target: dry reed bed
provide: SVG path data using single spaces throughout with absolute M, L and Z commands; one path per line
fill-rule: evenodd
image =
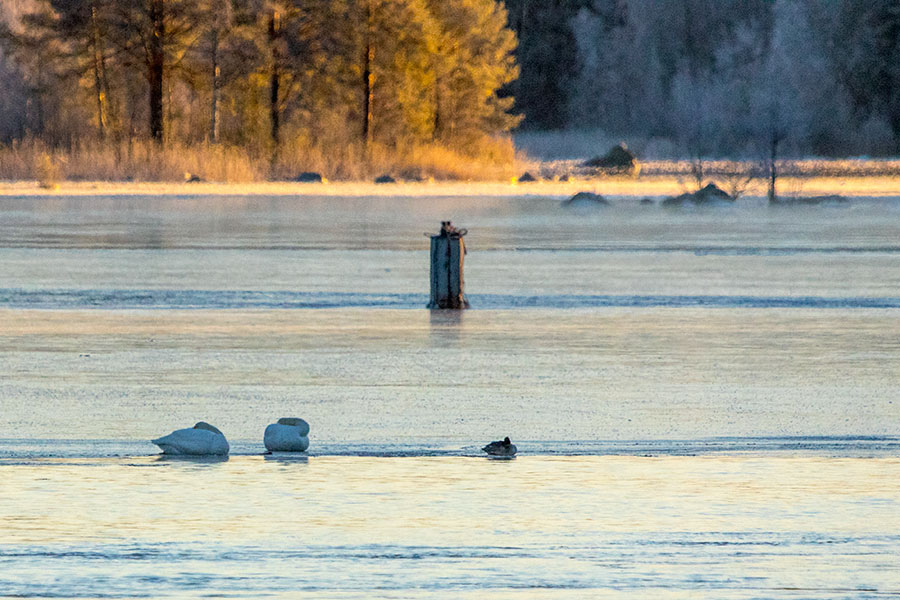
M 393 149 L 377 146 L 367 149 L 355 144 L 338 144 L 326 149 L 320 146 L 299 145 L 283 148 L 275 159 L 237 146 L 202 144 L 189 146 L 173 145 L 162 148 L 150 142 L 80 145 L 65 150 L 49 148 L 38 142 L 26 142 L 0 147 L 0 181 L 38 181 L 47 188 L 65 181 L 155 182 L 181 182 L 193 174 L 203 181 L 227 183 L 256 183 L 270 181 L 292 181 L 303 171 L 314 171 L 333 181 L 366 181 L 382 174 L 391 174 L 397 179 L 411 181 L 464 181 L 507 182 L 527 171 L 548 180 L 570 177 L 584 181 L 613 183 L 622 177 L 609 177 L 574 160 L 538 162 L 516 152 L 509 138 L 484 140 L 465 154 L 447 147 L 434 145 Z M 900 177 L 900 159 L 805 159 L 779 161 L 779 172 L 782 178 L 806 179 L 823 178 Z M 652 160 L 641 162 L 640 181 L 659 177 L 691 180 L 696 164 L 688 160 Z M 758 177 L 764 176 L 764 166 L 757 162 L 716 160 L 703 162 L 704 177 L 721 179 L 751 173 Z
M 62 181 L 98 181 L 177 182 L 195 176 L 204 181 L 239 183 L 292 180 L 304 171 L 315 171 L 333 180 L 366 180 L 384 174 L 407 180 L 507 180 L 516 173 L 523 161 L 517 157 L 511 140 L 505 138 L 480 141 L 466 154 L 438 145 L 417 145 L 399 149 L 376 146 L 365 148 L 358 144 L 335 145 L 327 149 L 319 146 L 292 145 L 282 148 L 276 156 L 234 146 L 206 144 L 158 146 L 151 142 L 79 145 L 67 149 L 51 148 L 37 142 L 23 142 L 0 147 L 0 181 L 36 180 L 50 188 Z

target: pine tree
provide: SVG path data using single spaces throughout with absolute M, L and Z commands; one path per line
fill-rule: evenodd
M 108 27 L 105 17 L 108 11 L 107 0 L 50 0 L 49 5 L 53 17 L 47 18 L 51 13 L 44 13 L 44 21 L 35 15 L 29 25 L 35 29 L 45 28 L 65 48 L 64 57 L 68 66 L 76 76 L 89 78 L 96 110 L 97 131 L 100 139 L 105 139 L 111 120 L 109 71 L 110 55 Z
M 589 0 L 507 0 L 506 5 L 509 12 L 509 21 L 519 40 L 516 58 L 521 70 L 521 76 L 507 88 L 515 100 L 516 111 L 524 114 L 523 127 L 538 129 L 556 129 L 565 127 L 567 121 L 570 92 L 580 71 L 578 48 L 571 24 L 580 9 L 593 3 Z
M 341 66 L 340 82 L 348 91 L 347 98 L 353 104 L 347 113 L 358 122 L 359 139 L 366 145 L 376 142 L 390 144 L 430 137 L 433 121 L 433 94 L 434 74 L 431 60 L 436 50 L 436 24 L 424 0 L 348 0 L 344 5 L 345 12 L 344 27 L 341 31 L 340 55 L 337 59 Z
M 434 115 L 432 133 L 434 138 L 450 142 L 470 140 L 484 133 L 507 131 L 519 123 L 520 118 L 510 114 L 514 98 L 498 96 L 498 91 L 515 80 L 518 74 L 513 53 L 516 47 L 516 36 L 507 26 L 507 15 L 504 6 L 494 0 L 432 0 L 428 3 L 437 22 L 434 60 Z
M 192 23 L 197 19 L 196 4 L 188 0 L 136 0 L 129 2 L 111 2 L 109 13 L 110 37 L 123 57 L 123 66 L 143 75 L 147 85 L 148 121 L 148 133 L 151 139 L 162 144 L 165 130 L 164 103 L 166 78 L 171 70 L 180 64 L 191 43 Z
M 836 17 L 834 34 L 829 46 L 834 67 L 855 107 L 863 118 L 870 118 L 875 115 L 882 115 L 889 125 L 897 142 L 896 147 L 900 150 L 900 94 L 896 93 L 900 85 L 900 4 L 895 0 L 872 0 L 865 2 L 842 1 L 833 3 L 831 8 Z

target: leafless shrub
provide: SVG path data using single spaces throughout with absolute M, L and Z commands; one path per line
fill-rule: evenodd
M 732 161 L 721 166 L 718 172 L 717 177 L 723 188 L 732 198 L 737 199 L 743 195 L 755 185 L 755 181 L 764 175 L 764 169 L 761 164 L 754 162 Z

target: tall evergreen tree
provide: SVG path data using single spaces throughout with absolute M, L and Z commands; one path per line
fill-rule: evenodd
M 513 55 L 516 45 L 515 35 L 507 26 L 507 15 L 503 6 L 494 0 L 432 0 L 428 3 L 437 22 L 434 61 L 434 115 L 432 131 L 434 139 L 451 140 L 476 136 L 485 131 L 505 131 L 515 126 L 520 119 L 510 114 L 513 103 L 512 97 L 498 97 L 497 91 L 514 81 L 519 73 Z
M 342 82 L 348 86 L 350 102 L 354 105 L 348 113 L 358 122 L 359 139 L 367 145 L 374 141 L 391 144 L 410 139 L 424 138 L 430 135 L 433 124 L 433 94 L 434 76 L 431 59 L 436 51 L 436 22 L 427 8 L 425 0 L 348 0 L 345 5 L 346 13 L 341 46 Z
M 833 37 L 828 45 L 834 66 L 860 116 L 867 118 L 881 114 L 889 124 L 900 151 L 900 95 L 897 91 L 900 87 L 900 4 L 895 0 L 871 0 L 867 2 L 843 0 L 833 3 L 832 9 L 836 15 Z
M 111 2 L 109 19 L 111 39 L 123 57 L 123 65 L 141 73 L 146 81 L 148 109 L 148 134 L 155 141 L 162 144 L 164 135 L 164 114 L 165 80 L 170 70 L 180 63 L 191 43 L 192 25 L 196 18 L 195 4 L 189 0 L 137 0 L 130 2 Z
M 509 12 L 509 21 L 519 40 L 516 58 L 521 70 L 521 76 L 507 88 L 515 100 L 515 110 L 525 115 L 523 126 L 536 129 L 555 129 L 565 127 L 567 120 L 570 91 L 580 71 L 578 49 L 571 24 L 574 17 L 586 4 L 590 4 L 589 0 L 507 0 L 506 5 Z

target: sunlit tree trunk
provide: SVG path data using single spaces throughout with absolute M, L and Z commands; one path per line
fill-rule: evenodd
M 163 104 L 164 86 L 164 70 L 165 58 L 163 41 L 165 37 L 165 9 L 164 0 L 151 0 L 149 6 L 149 12 L 151 27 L 149 40 L 147 41 L 148 53 L 149 113 L 150 134 L 152 139 L 159 143 L 163 142 L 164 122 Z
M 215 26 L 211 32 L 210 56 L 211 78 L 210 132 L 209 136 L 211 143 L 219 143 L 220 122 L 218 106 L 220 91 L 219 39 L 219 34 L 218 30 Z
M 436 80 L 435 85 L 435 107 L 433 125 L 432 140 L 437 141 L 440 135 L 442 126 L 441 115 L 441 99 L 439 81 Z
M 270 13 L 268 32 L 271 55 L 270 90 L 269 106 L 270 118 L 270 135 L 276 154 L 280 143 L 280 109 L 279 105 L 280 81 L 278 41 L 280 28 L 280 15 L 277 9 L 272 9 Z
M 105 139 L 107 122 L 105 105 L 103 55 L 97 18 L 96 4 L 92 2 L 91 7 L 91 35 L 93 54 L 93 61 L 92 68 L 94 79 L 95 94 L 97 107 L 97 115 L 98 135 L 101 140 Z
M 374 60 L 374 35 L 375 31 L 374 20 L 374 9 L 372 0 L 366 0 L 366 38 L 364 50 L 364 66 L 362 74 L 363 94 L 363 109 L 362 140 L 368 147 L 372 137 L 373 114 L 372 116 L 373 100 L 374 78 L 373 66 Z

